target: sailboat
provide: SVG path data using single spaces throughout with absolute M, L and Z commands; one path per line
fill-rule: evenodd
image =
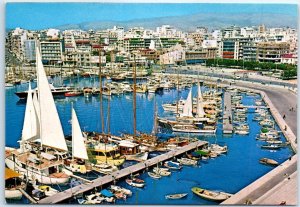
M 102 79 L 101 56 L 101 50 L 99 50 L 99 87 L 100 109 L 100 117 L 102 129 L 100 134 L 99 132 L 96 142 L 94 139 L 89 140 L 89 149 L 92 153 L 97 163 L 97 164 L 93 165 L 93 169 L 96 171 L 103 173 L 110 173 L 116 170 L 115 166 L 119 166 L 123 164 L 125 161 L 125 157 L 120 155 L 119 149 L 117 145 L 112 143 L 108 145 L 108 141 L 111 136 L 109 132 L 105 135 L 104 128 L 103 105 L 102 96 L 104 95 L 103 92 Z
M 182 111 L 179 115 L 176 120 L 159 119 L 160 124 L 163 126 L 168 126 L 169 124 L 169 128 L 171 128 L 173 132 L 180 133 L 201 133 L 213 134 L 216 132 L 216 128 L 213 121 L 206 117 L 206 113 L 204 112 L 203 105 L 203 100 L 199 80 L 198 83 L 198 88 L 197 107 L 196 114 L 194 117 L 193 112 L 193 106 L 192 91 L 192 87 L 190 90 Z M 212 122 L 212 125 L 208 123 Z
M 65 183 L 69 180 L 69 176 L 62 171 L 64 163 L 64 159 L 66 159 L 68 150 L 60 121 L 51 90 L 47 79 L 38 48 L 36 48 L 36 64 L 38 83 L 37 81 L 38 93 L 38 100 L 37 97 L 32 98 L 32 91 L 29 83 L 29 90 L 27 96 L 27 103 L 25 113 L 22 135 L 19 149 L 10 148 L 6 148 L 6 154 L 5 163 L 7 167 L 20 173 L 27 179 L 44 184 L 58 184 Z
M 76 113 L 73 107 L 72 108 L 72 159 L 70 160 L 66 160 L 65 162 L 66 166 L 65 164 L 66 169 L 70 170 L 73 172 L 78 172 L 84 174 L 92 170 L 91 166 L 87 161 L 89 160 L 88 156 L 87 151 L 82 133 Z

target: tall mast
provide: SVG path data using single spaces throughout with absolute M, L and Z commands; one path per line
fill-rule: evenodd
M 99 47 L 99 89 L 100 105 L 100 112 L 101 126 L 101 130 L 103 134 L 104 132 L 104 123 L 103 110 L 102 89 L 102 77 L 101 79 L 102 74 L 101 59 L 101 36 L 100 34 Z
M 133 71 L 134 69 L 133 74 L 133 131 L 134 129 L 133 134 L 133 138 L 137 137 L 136 136 L 136 58 L 134 53 L 134 64 Z
M 179 70 L 177 67 L 177 97 L 176 112 L 176 116 L 178 116 L 179 112 Z

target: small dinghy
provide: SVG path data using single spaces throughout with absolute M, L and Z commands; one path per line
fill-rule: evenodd
M 170 169 L 176 170 L 180 170 L 182 167 L 180 164 L 180 163 L 175 162 L 171 161 L 168 161 L 164 163 L 164 166 Z
M 158 173 L 148 172 L 148 174 L 151 178 L 156 179 L 160 179 L 161 177 L 161 175 L 157 174 Z
M 189 194 L 187 193 L 184 193 L 180 194 L 170 194 L 165 196 L 166 199 L 180 199 L 185 197 Z

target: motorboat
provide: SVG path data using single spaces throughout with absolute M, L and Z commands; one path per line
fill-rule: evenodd
M 179 194 L 170 194 L 165 196 L 166 199 L 181 199 L 187 196 L 189 194 L 187 193 L 183 193 Z
M 67 92 L 64 94 L 66 97 L 70 97 L 79 96 L 83 94 L 83 92 L 79 91 L 69 91 L 71 92 Z
M 52 95 L 55 96 L 64 96 L 65 94 L 66 93 L 74 91 L 74 88 L 72 87 L 66 86 L 54 87 L 53 84 L 49 84 L 51 91 Z M 23 91 L 21 92 L 15 92 L 16 95 L 21 99 L 26 99 L 27 97 L 28 91 Z M 35 93 L 38 93 L 38 89 L 37 88 L 33 90 L 37 92 Z
M 205 189 L 203 189 L 198 187 L 194 187 L 190 190 L 192 190 L 192 192 L 204 199 L 220 202 L 221 202 L 231 197 L 233 195 L 228 193 L 222 192 L 218 192 Z

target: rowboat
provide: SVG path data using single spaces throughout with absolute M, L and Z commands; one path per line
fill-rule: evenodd
M 144 187 L 145 184 L 143 183 L 138 183 L 133 181 L 135 180 L 130 179 L 126 179 L 126 183 L 131 186 L 135 187 L 139 187 L 140 188 Z
M 185 197 L 189 194 L 187 193 L 184 193 L 180 194 L 170 194 L 165 196 L 166 199 L 180 199 Z
M 172 173 L 167 170 L 162 170 L 166 168 L 155 168 L 154 167 L 153 172 L 160 175 L 161 176 L 167 176 L 172 175 L 170 174 Z
M 185 158 L 184 158 L 177 159 L 178 162 L 183 165 L 197 165 L 197 161 L 192 159 Z
M 197 187 L 194 187 L 191 189 L 193 193 L 194 193 L 202 198 L 209 200 L 220 202 L 221 202 L 227 199 L 233 195 L 228 193 L 223 192 L 219 192 L 213 191 L 208 190 Z
M 262 158 L 258 161 L 262 164 L 274 166 L 277 166 L 279 163 L 277 161 L 267 158 Z
M 148 172 L 148 175 L 153 178 L 156 179 L 157 179 L 161 178 L 161 175 L 157 174 L 158 173 Z

